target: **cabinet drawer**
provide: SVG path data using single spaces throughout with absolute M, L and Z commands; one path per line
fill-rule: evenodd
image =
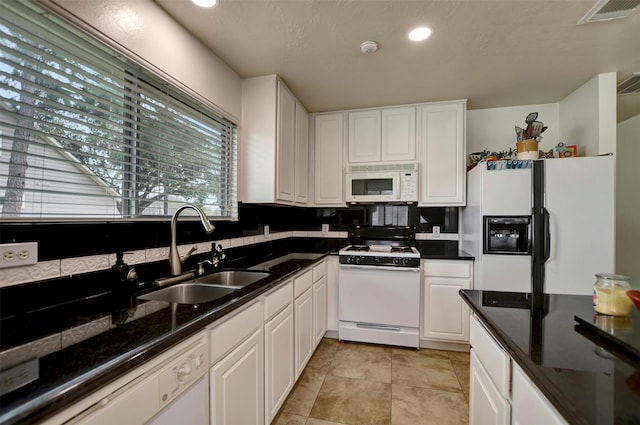
M 498 390 L 505 399 L 509 399 L 510 367 L 510 357 L 501 347 L 478 320 L 474 314 L 470 321 L 470 341 L 471 347 Z
M 298 297 L 311 287 L 313 282 L 312 278 L 313 276 L 312 269 L 310 269 L 305 272 L 294 279 L 294 298 Z
M 313 283 L 317 282 L 325 276 L 327 271 L 327 265 L 326 261 L 323 260 L 322 262 L 318 264 L 313 267 Z
M 288 281 L 288 282 L 265 297 L 264 319 L 267 321 L 284 309 L 287 305 L 291 303 L 293 299 L 293 286 L 292 281 Z
M 448 277 L 469 278 L 471 277 L 472 267 L 472 262 L 462 262 L 454 260 L 425 260 L 424 265 L 424 275 L 427 276 Z
M 213 364 L 261 327 L 263 322 L 262 317 L 262 306 L 259 302 L 254 304 L 220 324 L 210 329 L 209 334 L 210 358 L 210 363 Z

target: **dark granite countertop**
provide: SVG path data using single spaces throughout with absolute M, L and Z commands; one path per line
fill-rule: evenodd
M 600 319 L 593 310 L 591 296 L 545 294 L 534 298 L 530 293 L 499 292 L 472 290 L 460 290 L 461 296 L 514 360 L 569 423 L 583 425 L 640 424 L 640 364 L 635 360 L 622 356 L 604 340 L 586 331 L 583 326 L 576 323 L 575 316 L 590 317 L 596 322 Z M 635 326 L 640 326 L 640 314 L 636 311 L 631 315 Z
M 457 260 L 469 260 L 474 261 L 475 257 L 468 253 L 462 250 L 454 250 L 441 252 L 424 249 L 420 249 L 421 257 L 423 259 L 434 259 Z
M 148 361 L 165 350 L 203 329 L 211 323 L 281 283 L 285 278 L 323 258 L 327 253 L 308 254 L 290 254 L 269 262 L 270 276 L 215 301 L 196 305 L 178 305 L 174 316 L 169 303 L 147 302 L 135 298 L 142 292 L 127 293 L 105 292 L 38 310 L 4 317 L 0 323 L 4 344 L 0 357 L 4 376 L 18 367 L 36 361 L 39 378 L 17 389 L 4 387 L 0 399 L 0 425 L 39 422 L 80 400 L 85 396 Z

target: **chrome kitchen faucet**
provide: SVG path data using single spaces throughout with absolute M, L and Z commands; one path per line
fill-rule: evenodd
M 198 214 L 206 234 L 210 234 L 215 230 L 215 226 L 210 222 L 204 211 L 200 207 L 190 204 L 184 204 L 177 209 L 172 218 L 171 223 L 171 242 L 169 254 L 169 261 L 171 273 L 172 276 L 179 276 L 182 272 L 181 268 L 182 264 L 191 254 L 194 250 L 189 251 L 181 260 L 178 252 L 176 242 L 176 226 L 178 215 L 184 210 L 190 208 L 195 210 Z

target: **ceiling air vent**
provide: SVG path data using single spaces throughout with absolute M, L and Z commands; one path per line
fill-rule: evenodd
M 637 72 L 628 78 L 620 82 L 617 86 L 617 93 L 622 95 L 629 94 L 636 94 L 640 93 L 640 72 Z
M 640 0 L 599 0 L 578 23 L 578 25 L 583 24 L 610 20 L 614 19 L 625 18 L 636 12 L 640 9 Z

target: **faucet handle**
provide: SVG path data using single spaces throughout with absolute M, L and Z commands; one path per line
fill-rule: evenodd
M 192 255 L 192 253 L 198 250 L 197 246 L 193 245 L 189 250 L 181 259 L 180 262 L 183 263 Z

